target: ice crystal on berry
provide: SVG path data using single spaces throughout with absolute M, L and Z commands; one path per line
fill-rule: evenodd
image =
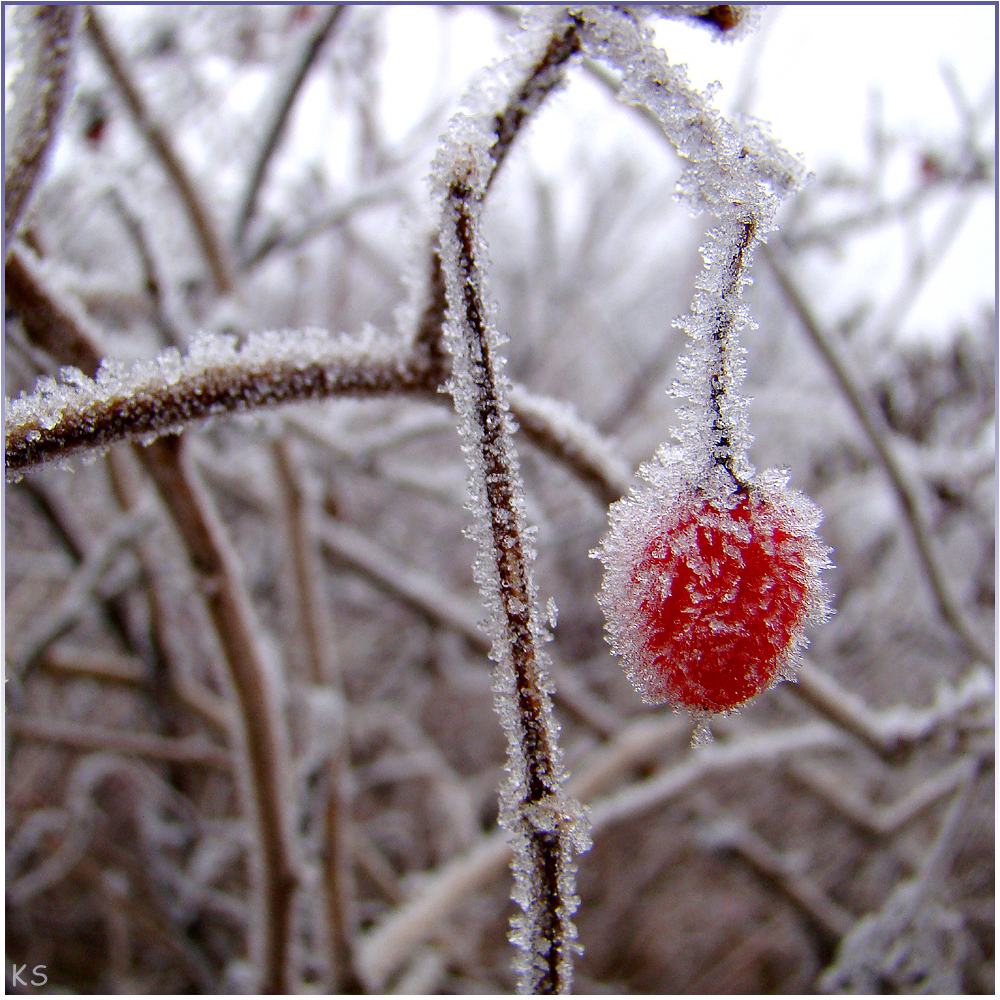
M 609 639 L 638 692 L 646 702 L 684 707 L 699 719 L 733 710 L 792 674 L 806 640 L 805 627 L 827 616 L 827 592 L 818 575 L 829 563 L 827 548 L 816 535 L 820 512 L 803 494 L 789 489 L 782 473 L 766 473 L 722 499 L 692 485 L 678 491 L 664 469 L 655 465 L 645 470 L 653 486 L 636 492 L 612 507 L 610 532 L 596 554 L 607 567 L 600 601 L 606 613 Z

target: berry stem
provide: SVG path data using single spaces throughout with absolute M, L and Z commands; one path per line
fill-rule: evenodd
M 739 296 L 749 262 L 749 249 L 756 235 L 756 223 L 752 216 L 740 222 L 740 232 L 731 250 L 730 260 L 723 269 L 724 282 L 720 292 L 720 302 L 713 317 L 711 336 L 717 354 L 709 375 L 712 418 L 713 463 L 725 469 L 733 480 L 739 492 L 745 493 L 749 484 L 736 470 L 731 419 L 725 412 L 729 387 L 732 383 L 729 361 L 736 337 L 734 300 Z

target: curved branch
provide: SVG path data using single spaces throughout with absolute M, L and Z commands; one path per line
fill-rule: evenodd
M 421 354 L 401 352 L 397 341 L 371 334 L 358 339 L 334 338 L 323 331 L 308 330 L 296 333 L 251 335 L 240 348 L 232 337 L 207 337 L 195 343 L 187 357 L 169 350 L 152 362 L 140 362 L 127 369 L 117 362 L 104 362 L 94 381 L 70 369 L 66 383 L 43 379 L 35 395 L 7 401 L 5 439 L 7 479 L 15 479 L 42 464 L 130 439 L 146 442 L 220 414 L 229 414 L 338 394 L 361 396 L 436 390 Z
M 121 380 L 117 394 L 109 384 L 78 379 L 70 385 L 44 381 L 34 395 L 6 402 L 5 446 L 7 479 L 16 479 L 47 462 L 58 461 L 123 440 L 149 440 L 216 416 L 339 394 L 359 396 L 419 392 L 443 403 L 448 398 L 438 393 L 450 373 L 450 361 L 439 338 L 445 303 L 440 258 L 434 253 L 431 281 L 433 308 L 426 309 L 412 349 L 401 349 L 398 342 L 367 332 L 365 342 L 315 331 L 292 334 L 252 336 L 237 350 L 232 340 L 205 340 L 183 359 L 174 351 L 125 372 L 111 362 L 106 377 Z M 75 302 L 55 290 L 42 265 L 25 247 L 14 245 L 5 266 L 6 295 L 34 344 L 89 376 L 97 375 L 103 354 L 98 333 Z M 596 430 L 563 404 L 515 386 L 510 390 L 510 408 L 522 431 L 535 445 L 575 473 L 604 503 L 620 498 L 629 488 L 629 472 Z M 316 352 L 308 359 L 301 355 L 307 348 Z M 130 398 L 137 393 L 143 401 L 135 405 Z M 211 366 L 214 344 L 217 366 Z

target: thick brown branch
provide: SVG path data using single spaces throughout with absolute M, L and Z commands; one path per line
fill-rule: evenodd
M 432 301 L 423 316 L 410 352 L 380 338 L 362 352 L 351 340 L 318 334 L 288 334 L 269 340 L 266 351 L 255 352 L 264 342 L 252 337 L 239 351 L 219 340 L 223 352 L 218 365 L 173 359 L 168 366 L 170 382 L 165 381 L 166 368 L 140 367 L 116 395 L 110 384 L 103 391 L 67 389 L 56 405 L 39 398 L 31 405 L 15 402 L 8 407 L 5 440 L 7 478 L 18 477 L 42 464 L 124 440 L 145 441 L 215 416 L 341 394 L 359 396 L 418 392 L 441 401 L 437 389 L 447 381 L 452 363 L 440 337 L 446 307 L 444 278 L 438 254 L 433 253 L 430 285 Z M 61 362 L 94 377 L 103 358 L 98 335 L 81 309 L 54 289 L 39 261 L 24 246 L 13 246 L 5 268 L 7 297 L 32 341 Z M 515 386 L 510 390 L 510 407 L 524 434 L 539 448 L 567 466 L 607 504 L 628 492 L 630 471 L 615 457 L 597 432 L 564 406 Z M 307 361 L 295 346 L 309 345 L 314 356 Z
M 7 477 L 17 477 L 41 464 L 127 440 L 148 441 L 219 414 L 231 414 L 285 403 L 342 395 L 366 396 L 435 390 L 437 384 L 422 357 L 400 351 L 396 344 L 385 339 L 363 347 L 316 332 L 251 338 L 237 351 L 230 342 L 219 341 L 182 360 L 179 355 L 162 362 L 135 366 L 130 371 L 68 386 L 50 387 L 50 394 L 8 403 L 5 443 Z M 82 347 L 78 353 L 89 369 L 93 356 Z

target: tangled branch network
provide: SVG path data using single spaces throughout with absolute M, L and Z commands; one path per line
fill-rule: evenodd
M 72 49 L 82 26 L 180 196 L 217 293 L 230 295 L 255 257 L 249 237 L 262 183 L 298 86 L 343 12 L 331 9 L 307 40 L 241 200 L 233 247 L 222 238 L 166 133 L 156 123 L 96 10 L 41 14 L 23 29 L 25 74 L 52 83 L 19 121 L 25 141 L 13 144 L 6 170 L 7 294 L 32 346 L 63 367 L 5 406 L 6 476 L 14 483 L 48 465 L 109 453 L 113 479 L 131 518 L 94 558 L 76 590 L 85 592 L 127 544 L 135 546 L 152 592 L 166 602 L 172 574 L 141 530 L 152 515 L 140 485 L 151 480 L 187 553 L 224 666 L 212 686 L 186 678 L 181 700 L 232 749 L 241 812 L 251 830 L 247 983 L 266 992 L 289 992 L 297 983 L 308 888 L 321 880 L 323 907 L 309 933 L 324 940 L 331 985 L 382 990 L 461 898 L 510 857 L 517 911 L 510 931 L 521 993 L 569 993 L 578 954 L 576 856 L 590 847 L 592 834 L 678 794 L 715 770 L 842 744 L 849 730 L 885 755 L 914 736 L 905 720 L 867 713 L 803 661 L 807 628 L 827 619 L 829 596 L 819 574 L 831 564 L 818 536 L 819 510 L 778 471 L 753 468 L 740 331 L 753 326 L 744 298 L 755 253 L 774 230 L 777 207 L 803 184 L 804 167 L 754 118 L 728 121 L 654 42 L 654 22 L 665 17 L 697 21 L 723 37 L 740 37 L 754 26 L 754 9 L 735 5 L 597 5 L 529 8 L 504 60 L 481 75 L 448 125 L 430 170 L 434 223 L 423 239 L 413 294 L 391 334 L 367 325 L 359 334 L 336 336 L 319 329 L 197 336 L 184 353 L 172 346 L 151 361 L 124 364 L 105 357 L 100 329 L 60 288 L 57 271 L 16 236 L 59 121 Z M 572 66 L 585 59 L 610 69 L 620 100 L 650 115 L 684 163 L 677 194 L 692 210 L 712 216 L 689 313 L 676 321 L 689 340 L 674 392 L 680 427 L 640 471 L 640 487 L 601 437 L 561 404 L 534 397 L 508 379 L 482 219 L 492 186 L 514 143 Z M 345 531 L 316 529 L 293 449 L 278 443 L 274 455 L 289 541 L 300 634 L 306 636 L 314 766 L 328 775 L 321 849 L 304 846 L 293 733 L 286 719 L 287 700 L 232 544 L 182 432 L 216 418 L 310 400 L 396 396 L 452 399 L 466 465 L 476 579 L 485 607 L 485 643 L 473 610 Z M 329 628 L 313 550 L 316 539 L 430 617 L 460 631 L 494 660 L 492 692 L 506 741 L 506 774 L 500 791 L 499 834 L 471 848 L 364 936 L 350 930 L 344 768 L 348 753 L 342 678 L 329 658 Z M 701 743 L 710 740 L 709 724 L 798 672 L 803 696 L 832 721 L 729 743 L 585 809 L 580 800 L 603 788 L 615 767 L 633 764 L 676 731 L 671 718 L 626 726 L 600 713 L 546 651 L 555 610 L 542 607 L 534 570 L 537 554 L 515 436 L 519 429 L 612 503 L 609 532 L 594 554 L 606 567 L 600 596 L 610 644 L 643 699 L 688 710 Z M 615 737 L 568 778 L 552 698 L 563 698 Z M 801 900 L 830 936 L 844 935 L 851 922 L 826 898 L 816 899 L 748 833 L 724 833 Z M 848 981 L 870 957 L 868 942 L 902 934 L 916 910 L 905 893 L 887 904 L 886 919 L 856 928 L 846 942 L 862 957 L 847 971 L 830 971 L 828 982 Z M 130 753 L 226 767 L 210 740 L 163 736 L 157 742 L 124 744 Z M 69 601 L 18 645 L 9 660 L 19 680 L 78 611 Z M 929 728 L 980 703 L 984 691 L 978 675 L 934 709 Z M 40 729 L 31 719 L 14 724 L 16 732 L 80 742 L 88 733 Z M 967 764 L 936 792 L 966 791 L 978 765 Z M 23 879 L 14 885 L 19 901 L 39 890 Z M 926 891 L 935 870 L 928 863 L 914 892 Z M 394 720 L 368 719 L 370 727 L 402 730 Z

